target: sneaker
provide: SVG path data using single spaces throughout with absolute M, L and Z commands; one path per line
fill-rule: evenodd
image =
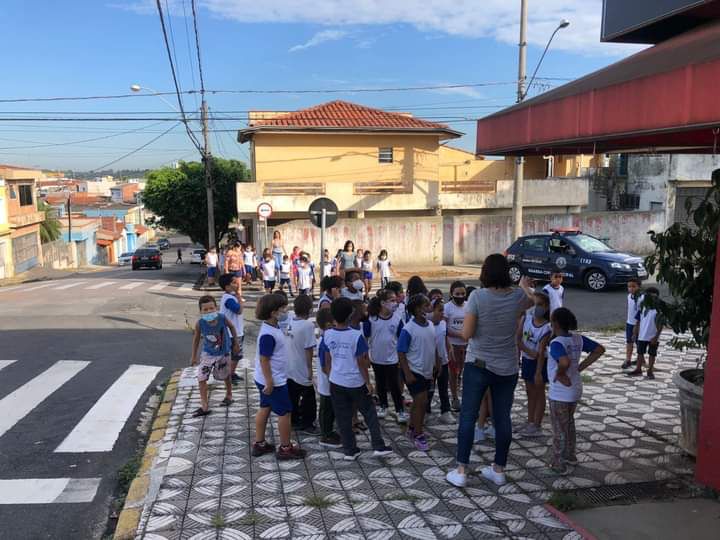
M 232 373 L 231 377 L 232 381 L 232 384 L 236 384 L 239 382 L 244 380 L 243 377 L 240 376 L 235 373 Z
M 489 466 L 482 468 L 481 473 L 483 477 L 499 486 L 503 485 L 507 482 L 505 473 L 499 473 L 495 471 L 493 466 Z
M 382 457 L 387 456 L 393 453 L 393 449 L 389 446 L 385 445 L 385 446 L 374 449 L 373 456 L 376 457 Z
M 485 432 L 476 425 L 475 427 L 474 434 L 473 443 L 475 444 L 481 442 L 485 440 Z
M 496 434 L 494 426 L 490 425 L 488 425 L 485 429 L 485 435 L 490 438 L 495 439 Z
M 277 451 L 276 456 L 278 460 L 284 460 L 303 459 L 306 455 L 307 452 L 303 449 L 301 449 L 297 446 L 292 444 L 287 446 L 281 446 Z
M 398 423 L 401 424 L 407 424 L 410 418 L 408 413 L 403 411 L 396 413 L 396 418 Z
M 566 464 L 562 464 L 560 465 L 552 465 L 550 468 L 552 472 L 559 475 L 564 476 L 568 474 L 569 470 Z
M 275 446 L 265 441 L 261 442 L 257 442 L 253 444 L 252 451 L 252 457 L 258 457 L 275 452 Z
M 310 425 L 300 429 L 299 431 L 303 432 L 303 433 L 312 435 L 316 435 L 319 433 L 319 429 L 314 425 Z
M 646 378 L 650 380 L 654 380 L 655 378 L 655 376 L 653 372 L 652 371 L 648 371 L 646 375 Z
M 630 377 L 642 376 L 642 371 L 637 369 L 625 374 Z
M 459 473 L 456 469 L 453 469 L 446 474 L 446 480 L 454 486 L 461 488 L 465 487 L 467 482 L 467 475 Z
M 622 364 L 621 369 L 625 370 L 630 368 L 632 364 L 630 361 L 626 361 Z
M 539 437 L 543 435 L 543 432 L 541 428 L 533 424 L 531 424 L 524 430 L 523 435 L 523 436 L 528 437 Z
M 413 427 L 409 426 L 406 431 L 405 433 L 406 437 L 412 441 L 414 441 L 415 437 L 415 432 Z
M 440 417 L 440 421 L 445 424 L 454 424 L 456 421 L 455 417 L 454 417 L 450 411 L 441 414 Z
M 334 432 L 325 437 L 321 437 L 319 444 L 322 446 L 332 448 L 338 448 L 342 447 L 341 439 L 339 435 Z
M 453 399 L 451 404 L 451 408 L 453 412 L 459 412 L 461 408 L 461 404 L 459 399 L 455 398 L 457 399 Z
M 386 418 L 387 414 L 387 409 L 383 407 L 382 407 L 378 409 L 377 413 L 377 417 L 381 419 Z
M 573 457 L 568 458 L 565 460 L 567 464 L 574 466 L 578 465 L 579 462 L 576 456 L 571 456 Z
M 346 461 L 354 461 L 358 458 L 361 453 L 360 449 L 356 449 L 355 451 L 350 454 L 345 454 L 343 458 Z
M 429 446 L 427 439 L 423 433 L 420 434 L 415 436 L 414 441 L 415 446 L 418 450 L 424 452 L 428 452 Z

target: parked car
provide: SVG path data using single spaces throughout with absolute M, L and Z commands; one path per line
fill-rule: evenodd
M 133 252 L 126 252 L 121 254 L 118 258 L 118 264 L 119 266 L 123 266 L 131 264 L 133 255 Z
M 190 259 L 191 264 L 202 264 L 204 261 L 206 253 L 206 249 L 193 249 L 191 252 L 191 261 Z
M 143 249 L 151 249 L 160 250 L 160 248 L 158 244 L 151 243 L 153 244 L 146 244 L 143 246 Z
M 632 278 L 646 279 L 648 275 L 641 257 L 616 251 L 601 240 L 576 229 L 554 229 L 549 233 L 524 236 L 515 241 L 506 253 L 510 266 L 510 276 L 513 282 L 517 283 L 523 274 L 539 280 L 549 280 L 552 272 L 562 272 L 565 282 L 585 285 L 589 290 L 599 292 L 616 285 L 624 285 Z
M 168 239 L 164 238 L 158 241 L 158 246 L 160 250 L 166 250 L 170 249 L 171 245 L 170 241 Z
M 150 249 L 145 247 L 136 250 L 132 257 L 132 269 L 137 270 L 144 267 L 151 267 L 159 270 L 162 269 L 162 255 L 159 249 Z

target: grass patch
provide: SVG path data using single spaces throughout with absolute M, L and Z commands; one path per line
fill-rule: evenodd
M 304 500 L 305 505 L 316 508 L 321 509 L 325 509 L 331 506 L 333 503 L 330 499 L 323 495 L 308 495 Z
M 585 374 L 581 374 L 581 379 L 583 384 L 589 384 L 593 382 L 593 379 L 591 375 Z
M 626 323 L 614 323 L 609 325 L 608 325 L 595 329 L 599 332 L 603 334 L 609 334 L 624 333 L 626 328 Z
M 217 513 L 212 517 L 211 521 L 211 525 L 217 529 L 224 528 L 226 524 L 225 521 L 224 517 L 221 513 Z
M 566 512 L 581 508 L 578 497 L 570 493 L 557 491 L 552 493 L 552 494 L 548 500 L 548 503 L 562 512 Z
M 117 473 L 118 487 L 120 492 L 120 496 L 124 499 L 128 492 L 131 484 L 138 472 L 140 468 L 142 460 L 142 457 L 138 452 L 120 468 Z
M 251 511 L 250 513 L 235 522 L 239 525 L 244 526 L 254 526 L 263 523 L 267 519 L 265 516 L 254 511 Z

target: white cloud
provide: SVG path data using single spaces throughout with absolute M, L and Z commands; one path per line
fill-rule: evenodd
M 474 99 L 481 99 L 486 96 L 475 87 L 452 87 L 450 88 L 440 88 L 432 91 L 436 93 L 458 95 L 468 97 Z M 441 86 L 446 85 L 450 86 L 454 83 L 438 83 L 437 86 Z
M 318 46 L 323 43 L 331 41 L 336 41 L 342 39 L 348 35 L 348 31 L 330 29 L 332 30 L 324 30 L 319 32 L 314 35 L 305 43 L 296 45 L 290 48 L 288 52 L 295 52 Z

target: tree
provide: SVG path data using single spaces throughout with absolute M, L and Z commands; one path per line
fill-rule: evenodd
M 181 162 L 176 170 L 168 167 L 154 170 L 147 174 L 147 183 L 143 195 L 143 202 L 157 217 L 152 223 L 168 229 L 173 229 L 190 237 L 193 242 L 202 244 L 208 249 L 207 210 L 207 199 L 203 164 L 198 162 Z M 215 234 L 218 242 L 227 234 L 229 225 L 236 215 L 236 194 L 235 187 L 238 182 L 248 181 L 250 177 L 249 171 L 243 162 L 212 157 L 212 173 L 214 202 Z
M 40 225 L 40 235 L 42 243 L 48 243 L 57 240 L 61 235 L 61 224 L 57 218 L 57 214 L 54 208 L 43 201 L 38 200 L 37 206 L 39 211 L 43 212 L 45 217 L 44 218 Z

